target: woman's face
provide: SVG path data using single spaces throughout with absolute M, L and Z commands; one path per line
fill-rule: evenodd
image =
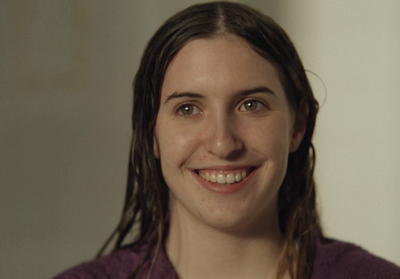
M 277 222 L 277 193 L 285 174 L 289 152 L 295 151 L 300 143 L 303 134 L 295 129 L 295 116 L 289 105 L 277 72 L 274 66 L 258 54 L 244 41 L 233 35 L 225 35 L 210 39 L 196 39 L 186 44 L 172 61 L 166 73 L 161 93 L 161 102 L 155 129 L 155 155 L 161 160 L 162 172 L 170 191 L 171 214 L 185 219 L 190 218 L 216 228 L 231 230 L 255 228 L 261 222 Z

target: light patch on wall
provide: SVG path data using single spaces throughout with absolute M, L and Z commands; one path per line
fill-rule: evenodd
M 71 89 L 86 80 L 91 60 L 90 53 L 91 10 L 83 1 L 45 1 L 35 2 L 27 0 L 15 2 L 10 6 L 12 17 L 11 31 L 9 39 L 13 41 L 15 47 L 9 50 L 8 57 L 11 61 L 9 70 L 14 73 L 13 78 L 7 81 L 14 90 L 28 92 L 45 90 L 50 88 L 54 89 L 58 88 Z

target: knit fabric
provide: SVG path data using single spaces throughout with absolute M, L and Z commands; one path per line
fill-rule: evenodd
M 141 248 L 141 249 L 135 253 L 131 245 L 113 252 L 110 254 L 88 262 L 81 264 L 58 275 L 53 279 L 127 279 L 141 262 L 146 253 L 146 247 Z M 176 279 L 178 278 L 172 265 L 167 257 L 165 250 L 160 249 L 151 273 L 151 278 Z M 136 278 L 146 278 L 150 267 L 150 263 L 153 258 L 155 250 L 149 256 L 150 260 L 146 261 L 142 267 L 140 272 Z
M 331 239 L 324 238 L 316 240 L 316 255 L 314 263 L 312 279 L 400 279 L 400 267 L 371 254 L 361 248 L 351 244 Z M 135 269 L 140 263 L 145 254 L 146 247 L 135 253 L 130 245 L 101 258 L 79 265 L 62 273 L 54 278 L 57 279 L 126 279 Z M 164 250 L 161 249 L 157 257 L 151 274 L 151 278 L 158 279 L 174 279 L 178 277 Z M 137 278 L 146 278 L 149 268 L 151 260 L 146 262 Z M 154 250 L 149 259 L 154 255 Z
M 325 238 L 316 240 L 316 256 L 314 262 L 314 266 L 312 279 L 363 279 L 400 279 L 400 268 L 392 263 L 384 260 L 369 253 L 363 249 L 355 245 L 331 239 Z

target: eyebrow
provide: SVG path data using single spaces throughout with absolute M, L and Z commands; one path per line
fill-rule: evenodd
M 237 95 L 242 96 L 246 96 L 257 93 L 266 93 L 271 94 L 275 96 L 275 94 L 272 90 L 267 87 L 263 86 L 259 86 L 259 87 L 252 88 L 240 91 L 236 93 Z
M 234 95 L 242 96 L 246 96 L 257 93 L 266 93 L 270 94 L 275 95 L 275 94 L 272 90 L 267 87 L 263 86 L 259 86 L 259 87 L 252 88 L 244 90 L 239 91 Z M 166 103 L 172 99 L 180 98 L 184 97 L 197 98 L 204 98 L 204 96 L 200 94 L 196 93 L 188 92 L 174 92 L 173 94 L 169 95 L 164 103 Z
M 180 92 L 174 92 L 173 94 L 169 95 L 164 103 L 166 103 L 172 99 L 185 97 L 196 98 L 204 98 L 204 96 L 200 94 L 196 93 L 187 92 L 183 92 L 179 93 Z

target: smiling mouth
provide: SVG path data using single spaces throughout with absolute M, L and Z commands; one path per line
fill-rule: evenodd
M 248 167 L 250 168 L 246 168 L 228 171 L 208 170 L 197 170 L 196 172 L 200 177 L 209 182 L 219 184 L 225 184 L 227 185 L 236 183 L 241 181 L 245 179 L 255 168 L 253 167 Z

